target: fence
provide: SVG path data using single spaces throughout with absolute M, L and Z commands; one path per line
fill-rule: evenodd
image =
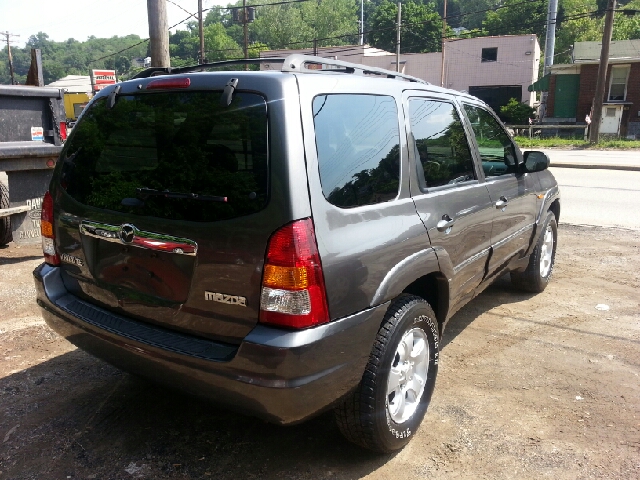
M 540 124 L 534 124 L 530 125 L 507 125 L 507 127 L 513 131 L 515 135 L 519 135 L 523 136 L 528 134 L 529 138 L 537 137 L 552 137 L 575 138 L 581 138 L 588 139 L 587 130 L 588 126 L 586 124 L 578 125 L 562 125 Z M 560 134 L 562 130 L 564 134 Z

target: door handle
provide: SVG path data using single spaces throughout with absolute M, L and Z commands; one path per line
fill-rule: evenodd
M 451 231 L 451 229 L 455 222 L 455 220 L 451 218 L 448 214 L 444 214 L 441 218 L 443 219 L 438 222 L 436 227 L 438 231 L 443 232 L 447 234 Z
M 508 205 L 508 201 L 506 197 L 505 196 L 501 196 L 499 202 L 498 200 L 495 204 L 496 209 L 500 209 L 503 211 L 505 210 Z

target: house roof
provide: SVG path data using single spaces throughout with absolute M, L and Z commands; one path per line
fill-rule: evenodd
M 612 41 L 610 45 L 609 56 L 609 61 L 614 63 L 624 61 L 640 61 L 640 39 L 636 40 L 624 40 Z M 573 63 L 599 63 L 601 51 L 602 42 L 593 41 L 587 42 L 576 42 L 573 48 Z
M 91 81 L 89 76 L 75 75 L 68 75 L 47 85 L 49 86 L 66 89 L 69 93 L 92 93 Z

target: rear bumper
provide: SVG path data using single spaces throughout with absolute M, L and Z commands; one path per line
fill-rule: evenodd
M 67 293 L 58 268 L 42 264 L 34 272 L 38 302 L 45 320 L 49 326 L 76 346 L 122 369 L 225 405 L 229 408 L 279 424 L 289 424 L 302 421 L 321 412 L 350 391 L 359 383 L 388 304 L 381 305 L 315 328 L 292 332 L 260 325 L 255 327 L 239 346 L 220 344 L 144 324 L 98 308 Z

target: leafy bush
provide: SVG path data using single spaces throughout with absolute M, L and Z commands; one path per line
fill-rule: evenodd
M 528 119 L 535 117 L 535 109 L 526 104 L 519 102 L 516 98 L 511 98 L 508 103 L 500 108 L 500 117 L 507 123 L 517 125 L 524 125 L 528 124 Z

